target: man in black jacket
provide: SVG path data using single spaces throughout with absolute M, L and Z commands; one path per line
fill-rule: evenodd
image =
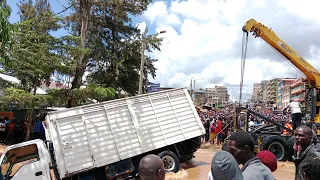
M 296 168 L 295 180 L 302 180 L 302 176 L 300 170 L 300 164 L 304 161 L 306 157 L 313 153 L 318 151 L 315 146 L 313 142 L 313 134 L 312 129 L 308 127 L 303 125 L 304 126 L 300 126 L 295 129 L 295 139 L 296 145 L 300 148 L 297 148 L 297 157 L 294 158 L 294 160 Z

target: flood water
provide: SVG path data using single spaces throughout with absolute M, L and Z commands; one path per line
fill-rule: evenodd
M 210 171 L 211 161 L 213 156 L 217 151 L 221 150 L 221 146 L 213 146 L 206 144 L 207 145 L 202 145 L 202 146 L 195 154 L 195 158 L 190 161 L 181 164 L 179 173 L 170 173 L 166 174 L 166 180 L 207 180 L 208 178 L 208 172 Z M 276 179 L 279 180 L 290 180 L 294 179 L 295 171 L 295 167 L 293 163 L 289 162 L 278 162 L 278 169 L 273 173 Z M 0 145 L 0 151 L 1 153 L 5 150 L 6 146 Z
M 192 160 L 188 162 L 181 164 L 180 171 L 177 173 L 168 173 L 166 176 L 166 180 L 180 180 L 184 179 L 193 180 L 207 180 L 208 178 L 208 172 L 210 171 L 211 161 L 213 156 L 217 151 L 221 150 L 221 146 L 202 145 L 202 146 L 195 154 L 196 157 Z M 278 162 L 278 167 L 276 171 L 273 174 L 277 180 L 290 180 L 294 179 L 295 171 L 295 167 L 293 163 L 289 162 Z

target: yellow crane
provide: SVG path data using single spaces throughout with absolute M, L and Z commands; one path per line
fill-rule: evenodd
M 320 83 L 320 72 L 311 65 L 294 50 L 282 40 L 270 29 L 264 25 L 258 22 L 253 19 L 249 19 L 245 24 L 242 29 L 247 35 L 251 32 L 254 37 L 259 37 L 262 39 L 283 56 L 287 60 L 291 63 L 303 73 L 306 77 L 308 81 L 309 86 L 312 93 L 312 100 L 311 117 L 312 121 L 317 122 L 315 123 L 320 123 L 320 111 L 319 113 L 320 105 L 320 99 L 316 97 L 319 95 Z M 246 42 L 245 46 L 248 44 Z

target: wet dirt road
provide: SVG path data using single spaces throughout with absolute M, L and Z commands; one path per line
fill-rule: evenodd
M 195 154 L 195 158 L 189 162 L 181 164 L 180 171 L 177 173 L 170 173 L 166 175 L 166 180 L 178 180 L 182 179 L 195 180 L 207 180 L 208 174 L 210 170 L 211 162 L 213 156 L 215 152 L 219 151 L 221 148 L 221 146 L 217 146 L 203 145 Z M 273 174 L 277 180 L 293 180 L 294 178 L 295 171 L 295 167 L 293 163 L 289 162 L 278 162 L 278 168 Z
M 219 151 L 221 148 L 221 146 L 217 146 L 203 145 L 195 154 L 196 157 L 192 160 L 188 162 L 181 164 L 180 171 L 177 173 L 168 173 L 166 176 L 166 180 L 207 180 L 208 174 L 210 170 L 211 162 L 211 160 L 215 152 Z M 294 179 L 295 169 L 294 164 L 290 162 L 278 162 L 278 169 L 273 173 L 276 179 L 279 180 L 292 180 Z M 1 153 L 5 150 L 6 146 L 2 145 L 0 145 L 0 153 Z

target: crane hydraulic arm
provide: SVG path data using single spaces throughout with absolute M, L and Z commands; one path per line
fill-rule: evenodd
M 305 75 L 312 90 L 312 110 L 311 115 L 314 120 L 320 122 L 320 115 L 319 111 L 320 105 L 320 101 L 317 102 L 317 88 L 319 91 L 320 85 L 320 72 L 311 65 L 304 59 L 294 50 L 277 36 L 272 30 L 262 24 L 258 22 L 253 19 L 249 19 L 243 27 L 242 30 L 247 33 L 252 33 L 254 37 L 260 37 L 270 45 L 297 68 Z

